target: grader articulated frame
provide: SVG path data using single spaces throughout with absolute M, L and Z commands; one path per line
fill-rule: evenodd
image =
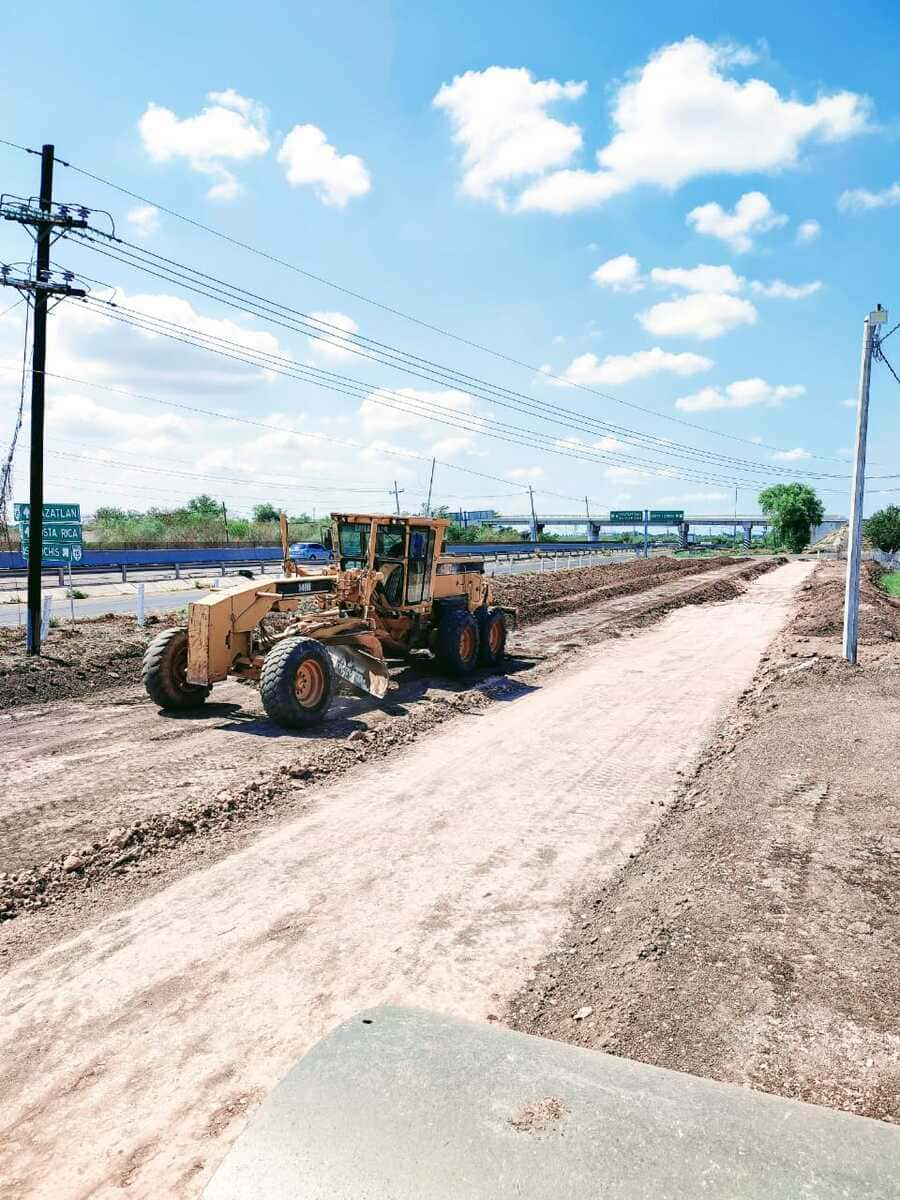
M 143 677 L 148 694 L 164 709 L 186 709 L 204 703 L 213 684 L 230 676 L 259 683 L 263 706 L 270 717 L 287 728 L 302 728 L 323 718 L 337 689 L 383 698 L 390 682 L 386 657 L 402 657 L 417 649 L 429 649 L 449 673 L 466 674 L 481 665 L 497 665 L 506 650 L 506 610 L 493 606 L 491 588 L 480 561 L 465 561 L 445 554 L 446 519 L 333 513 L 329 539 L 336 561 L 318 573 L 295 564 L 289 556 L 286 519 L 282 517 L 283 570 L 280 576 L 248 580 L 220 594 L 213 593 L 189 605 L 187 629 L 167 629 L 150 644 L 144 658 Z M 274 633 L 262 623 L 272 614 L 298 614 Z

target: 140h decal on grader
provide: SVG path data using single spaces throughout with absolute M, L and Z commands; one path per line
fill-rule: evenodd
M 404 656 L 414 649 L 429 649 L 448 673 L 467 674 L 480 665 L 497 665 L 505 654 L 507 610 L 492 605 L 491 585 L 479 561 L 462 562 L 443 553 L 448 520 L 333 513 L 330 540 L 337 562 L 318 574 L 292 563 L 288 552 L 286 519 L 282 516 L 283 573 L 278 577 L 252 579 L 221 594 L 214 593 L 189 605 L 188 628 L 167 629 L 151 642 L 144 657 L 142 677 L 149 696 L 163 709 L 188 709 L 204 703 L 214 683 L 229 676 L 259 682 L 261 700 L 268 716 L 286 728 L 301 729 L 323 719 L 338 688 L 382 698 L 389 687 L 388 657 Z M 262 623 L 270 614 L 299 614 L 274 633 Z M 303 600 L 312 611 L 297 612 Z

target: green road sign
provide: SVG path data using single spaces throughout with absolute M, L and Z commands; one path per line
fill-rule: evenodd
M 42 561 L 45 565 L 78 564 L 83 560 L 83 536 L 80 505 L 45 503 L 43 507 L 42 524 Z M 14 504 L 14 515 L 19 527 L 22 556 L 27 560 L 30 537 L 30 503 Z
M 82 544 L 82 526 L 77 524 L 64 524 L 57 522 L 51 522 L 43 521 L 42 526 L 42 542 L 57 542 L 71 544 Z M 20 527 L 23 539 L 28 540 L 30 533 L 27 523 L 22 523 Z
M 44 503 L 43 508 L 43 521 L 56 523 L 81 524 L 80 504 L 58 504 Z M 17 504 L 14 507 L 14 520 L 18 523 L 27 523 L 30 519 L 30 504 L 26 503 Z
M 609 516 L 610 523 L 627 523 L 629 524 L 642 523 L 644 518 L 643 510 L 611 510 Z
M 681 524 L 684 520 L 684 510 L 651 510 L 649 514 L 649 520 L 652 522 L 663 522 L 673 524 Z
M 83 547 L 80 541 L 69 545 L 58 542 L 43 542 L 42 547 L 42 563 L 52 565 L 58 565 L 69 563 L 76 565 L 83 561 Z M 27 560 L 29 545 L 27 537 L 22 539 L 21 551 L 23 558 Z

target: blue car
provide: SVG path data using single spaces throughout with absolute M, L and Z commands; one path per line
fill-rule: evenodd
M 332 559 L 332 554 L 323 544 L 314 542 L 300 542 L 290 545 L 289 552 L 292 560 L 299 562 L 312 563 L 330 563 Z

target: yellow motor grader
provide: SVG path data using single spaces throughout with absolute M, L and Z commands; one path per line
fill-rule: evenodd
M 265 713 L 284 728 L 302 729 L 322 719 L 338 689 L 383 698 L 389 686 L 388 657 L 402 657 L 417 649 L 429 649 L 448 673 L 463 674 L 501 662 L 505 652 L 508 610 L 492 605 L 491 583 L 484 575 L 482 562 L 444 554 L 447 519 L 333 513 L 325 541 L 335 560 L 321 571 L 310 571 L 290 560 L 286 518 L 281 518 L 283 574 L 251 579 L 221 593 L 213 593 L 189 605 L 187 628 L 166 629 L 151 642 L 144 656 L 142 676 L 148 694 L 163 709 L 188 709 L 204 703 L 214 683 L 230 677 L 258 682 Z M 269 615 L 297 613 L 273 632 Z

